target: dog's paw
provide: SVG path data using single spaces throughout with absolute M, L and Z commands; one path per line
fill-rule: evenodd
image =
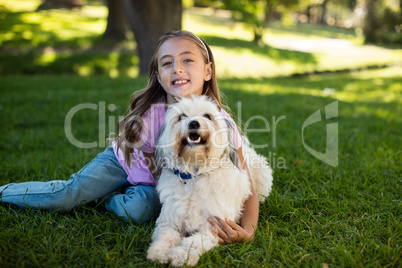
M 162 264 L 168 264 L 169 262 L 169 255 L 168 253 L 164 247 L 160 247 L 157 245 L 151 245 L 147 252 L 147 259 L 152 262 L 158 262 Z
M 197 251 L 195 250 L 189 249 L 185 247 L 176 247 L 171 249 L 169 256 L 172 266 L 177 267 L 181 267 L 185 265 L 191 266 L 195 266 L 198 262 L 200 257 Z

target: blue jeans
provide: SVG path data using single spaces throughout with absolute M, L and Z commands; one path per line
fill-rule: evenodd
M 24 207 L 26 206 L 34 208 L 65 211 L 71 210 L 75 207 L 95 200 L 107 196 L 104 200 L 106 209 L 118 216 L 126 219 L 130 218 L 138 223 L 146 222 L 158 216 L 161 207 L 155 187 L 147 185 L 132 185 L 127 182 L 127 174 L 118 161 L 113 151 L 113 147 L 108 147 L 104 152 L 100 153 L 88 164 L 77 173 L 72 175 L 68 181 L 31 182 L 15 183 L 8 184 L 0 187 L 0 202 L 9 203 Z M 121 187 L 124 187 L 124 193 L 113 192 Z

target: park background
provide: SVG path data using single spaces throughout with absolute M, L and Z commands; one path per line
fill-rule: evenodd
M 401 27 L 401 0 L 297 0 L 151 1 L 29 0 L 0 1 L 0 125 L 0 184 L 33 180 L 67 179 L 81 168 L 106 146 L 106 137 L 116 130 L 117 121 L 127 110 L 131 93 L 145 86 L 147 58 L 157 38 L 168 29 L 183 29 L 193 31 L 210 45 L 216 59 L 218 83 L 235 117 L 243 128 L 268 130 L 247 133 L 253 144 L 262 145 L 257 151 L 267 157 L 274 169 L 274 185 L 272 193 L 261 206 L 256 239 L 251 243 L 221 246 L 201 257 L 200 266 L 271 267 L 396 267 L 402 266 L 401 155 L 402 46 Z M 89 204 L 66 213 L 26 209 L 22 210 L 12 205 L 0 204 L 0 267 L 120 266 L 137 267 L 154 266 L 145 259 L 154 223 L 138 225 L 116 218 L 101 206 Z M 330 165 L 310 154 L 305 145 L 325 154 L 328 124 L 337 124 L 339 132 L 337 165 Z M 75 114 L 67 131 L 65 118 L 73 108 L 81 104 L 95 105 L 97 109 L 83 109 Z M 326 120 L 325 106 L 338 102 L 338 116 Z M 321 111 L 322 121 L 303 129 L 303 123 L 317 111 Z M 68 139 L 67 132 L 71 134 L 80 145 Z

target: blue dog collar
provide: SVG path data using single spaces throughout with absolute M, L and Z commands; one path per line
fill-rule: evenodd
M 184 184 L 186 184 L 186 182 L 182 180 L 187 180 L 192 179 L 192 175 L 189 173 L 182 173 L 178 171 L 180 170 L 174 169 L 173 168 L 174 173 L 179 176 L 180 181 Z

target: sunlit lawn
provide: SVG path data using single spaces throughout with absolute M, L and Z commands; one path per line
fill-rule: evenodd
M 366 66 L 381 65 L 402 61 L 402 50 L 361 45 L 362 38 L 357 36 L 353 30 L 336 30 L 328 27 L 309 25 L 296 25 L 285 27 L 276 22 L 266 31 L 264 39 L 265 46 L 261 47 L 251 42 L 252 36 L 250 29 L 243 24 L 233 20 L 227 12 L 217 12 L 207 9 L 192 8 L 185 11 L 183 17 L 183 28 L 197 33 L 211 45 L 216 59 L 218 76 L 222 78 L 227 77 L 268 77 L 285 76 L 293 74 L 359 68 Z M 116 44 L 106 41 L 101 38 L 106 26 L 107 8 L 102 5 L 86 5 L 81 11 L 51 10 L 34 11 L 41 1 L 29 0 L 10 1 L 0 0 L 1 11 L 0 16 L 0 45 L 0 74 L 34 74 L 41 73 L 56 74 L 67 73 L 83 75 L 103 74 L 115 77 L 119 75 L 134 77 L 138 74 L 138 58 L 135 51 L 135 42 L 131 40 Z
M 259 47 L 249 42 L 253 38 L 245 26 L 232 20 L 224 12 L 218 17 L 211 17 L 211 10 L 193 9 L 185 11 L 183 27 L 199 34 L 211 45 L 217 59 L 218 83 L 225 94 L 234 117 L 254 145 L 262 145 L 256 150 L 267 157 L 275 171 L 272 195 L 261 205 L 257 237 L 252 243 L 222 246 L 205 255 L 200 262 L 201 267 L 320 267 L 327 263 L 330 267 L 402 267 L 401 152 L 402 80 L 400 66 L 376 70 L 298 77 L 270 77 L 297 73 L 389 63 L 401 60 L 401 51 L 369 46 L 360 46 L 361 39 L 349 30 L 338 30 L 308 25 L 284 28 L 276 24 L 267 31 L 264 41 L 267 47 Z M 104 30 L 106 10 L 103 6 L 88 6 L 80 11 L 57 10 L 33 12 L 40 1 L 0 1 L 1 10 L 0 17 L 0 126 L 0 184 L 33 180 L 67 179 L 106 147 L 103 137 L 116 130 L 116 122 L 126 111 L 131 93 L 145 86 L 146 77 L 137 77 L 138 58 L 135 54 L 135 41 L 128 41 L 116 45 L 106 42 L 99 37 Z M 61 267 L 65 266 L 104 267 L 155 267 L 145 259 L 154 223 L 138 225 L 116 218 L 101 206 L 87 205 L 67 213 L 21 209 L 0 203 L 0 267 Z M 313 157 L 306 149 L 305 145 L 325 153 L 327 125 L 338 123 L 339 135 L 339 164 L 335 168 Z M 304 49 L 323 39 L 349 45 L 356 54 L 345 60 L 325 45 L 319 53 L 302 52 L 278 47 L 295 45 L 286 41 L 298 39 Z M 64 123 L 70 109 L 84 103 L 97 104 L 98 110 L 83 109 L 73 116 L 71 134 L 81 142 L 97 142 L 97 148 L 79 149 L 67 140 Z M 303 124 L 317 109 L 321 111 L 322 121 L 306 127 L 302 135 Z M 326 119 L 325 107 L 338 100 L 339 112 L 337 117 Z M 109 111 L 110 103 L 116 108 Z
M 300 266 L 321 267 L 325 263 L 332 267 L 400 267 L 402 246 L 401 207 L 401 104 L 402 88 L 398 68 L 381 70 L 300 78 L 252 79 L 219 79 L 220 86 L 227 97 L 232 113 L 248 127 L 244 129 L 254 145 L 267 145 L 256 149 L 268 158 L 275 171 L 273 192 L 260 209 L 260 217 L 256 240 L 251 244 L 223 246 L 202 257 L 200 264 L 204 266 L 255 267 L 265 266 L 294 267 Z M 81 77 L 68 75 L 46 76 L 0 76 L 2 91 L 0 106 L 2 130 L 0 134 L 0 184 L 32 180 L 66 179 L 89 161 L 104 148 L 104 140 L 98 138 L 114 131 L 117 118 L 125 112 L 130 94 L 145 85 L 146 78 Z M 85 206 L 68 213 L 26 210 L 2 204 L 0 208 L 0 267 L 111 266 L 153 267 L 145 258 L 153 228 L 153 223 L 138 225 L 117 219 L 102 207 Z M 308 153 L 302 142 L 320 152 L 325 152 L 326 126 L 330 123 L 339 123 L 339 164 L 336 168 L 325 164 Z M 83 103 L 99 104 L 98 110 L 82 109 L 72 119 L 72 135 L 81 142 L 97 142 L 99 146 L 91 149 L 80 149 L 71 144 L 66 137 L 64 124 L 67 113 L 74 107 Z M 321 110 L 323 121 L 307 127 L 302 140 L 302 126 L 306 119 L 317 110 Z M 339 117 L 325 120 L 324 106 L 339 100 Z M 262 129 L 266 132 L 253 132 L 249 129 Z M 117 108 L 112 111 L 106 108 L 111 104 Z M 98 126 L 100 116 L 106 120 Z

